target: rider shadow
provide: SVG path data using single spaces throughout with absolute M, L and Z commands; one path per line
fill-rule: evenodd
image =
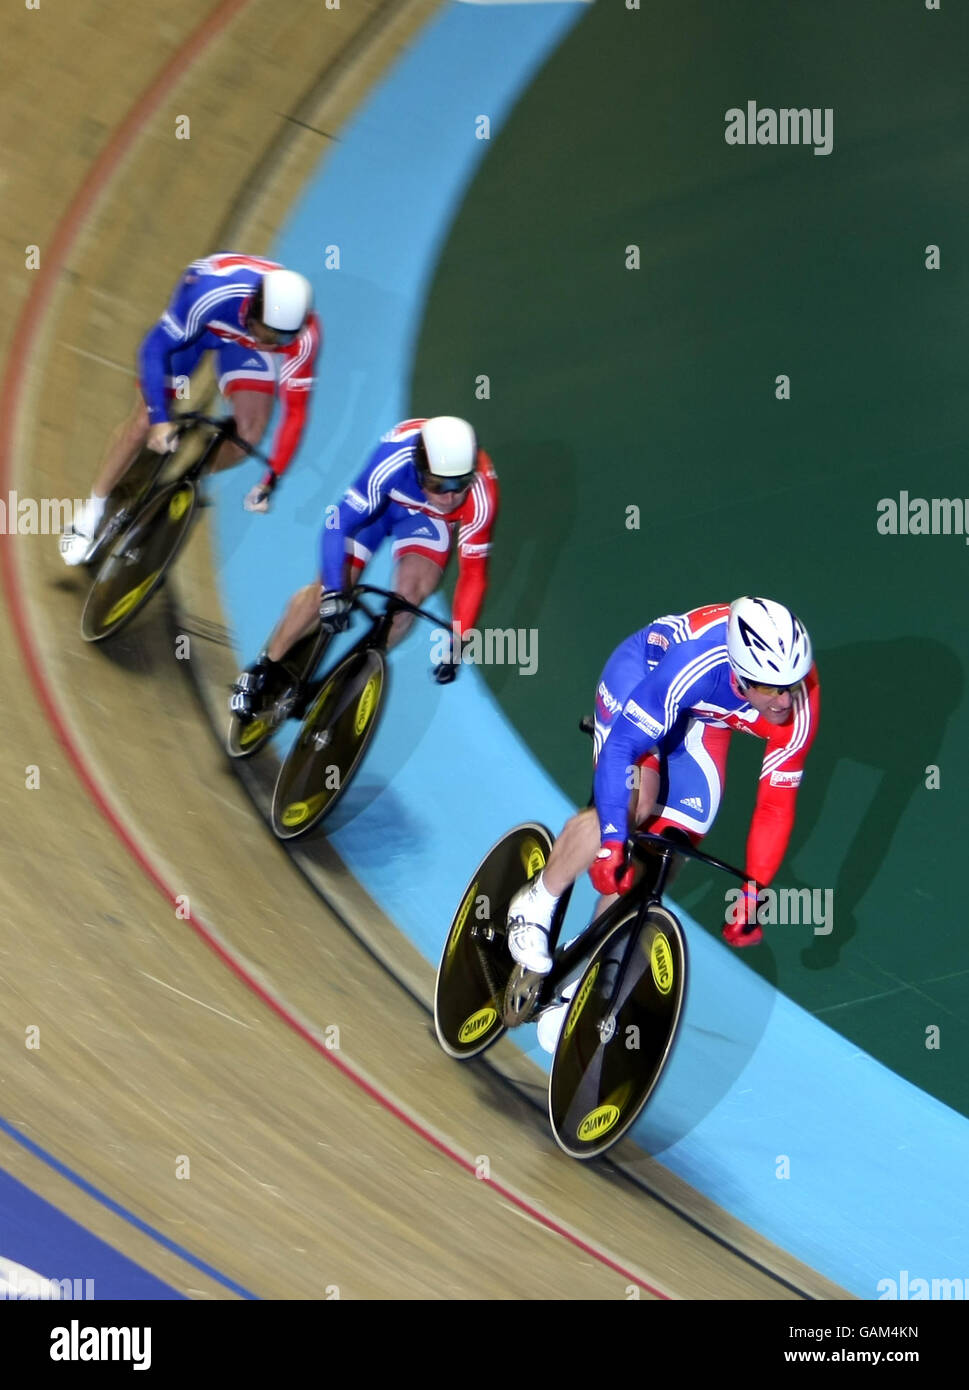
M 828 803 L 833 796 L 847 797 L 846 784 L 838 782 L 840 764 L 850 751 L 851 760 L 876 770 L 880 780 L 864 811 L 843 827 L 844 839 L 828 874 L 814 875 L 834 883 L 834 932 L 817 936 L 800 955 L 806 969 L 830 969 L 838 963 L 841 947 L 857 933 L 857 911 L 890 854 L 897 830 L 915 790 L 924 785 L 925 768 L 938 758 L 950 719 L 962 700 L 963 673 L 955 654 L 939 643 L 920 637 L 898 642 L 866 643 L 819 654 L 823 710 L 821 731 L 810 755 L 789 853 L 794 859 L 832 810 Z M 776 1003 L 777 959 L 769 949 L 771 926 L 766 927 L 765 943 L 742 958 L 753 969 L 725 972 L 723 958 L 713 959 L 708 942 L 694 943 L 691 961 L 693 974 L 681 1038 L 655 1094 L 633 1135 L 653 1155 L 673 1146 L 701 1123 L 732 1089 L 762 1042 Z M 704 923 L 709 917 L 708 898 L 723 906 L 717 885 L 705 885 L 698 894 L 687 881 L 677 903 Z M 899 742 L 898 710 L 919 710 L 917 744 L 908 757 Z M 782 871 L 785 886 L 816 888 L 819 882 L 805 883 Z M 885 670 L 892 671 L 891 701 L 882 698 Z
M 379 798 L 385 798 L 385 807 L 381 809 L 386 818 L 386 833 L 394 835 L 394 827 L 401 826 L 401 817 L 405 816 L 406 805 L 395 796 L 389 779 L 368 777 L 363 773 L 356 775 L 353 783 L 325 820 L 322 829 L 327 836 L 337 833 L 368 812 Z M 401 827 L 401 837 L 406 839 L 406 829 Z
M 822 681 L 822 723 L 817 742 L 811 753 L 789 854 L 794 860 L 816 828 L 833 818 L 844 837 L 838 851 L 839 861 L 819 876 L 833 889 L 833 931 L 817 935 L 801 953 L 801 963 L 808 970 L 826 970 L 838 965 L 842 949 L 858 932 L 857 912 L 890 855 L 897 830 L 916 792 L 926 788 L 926 768 L 938 761 L 950 719 L 961 704 L 964 680 L 962 666 L 951 649 L 931 639 L 912 637 L 901 641 L 864 643 L 820 653 L 818 663 Z M 862 780 L 841 762 L 846 757 L 869 773 L 868 806 L 858 805 Z M 839 817 L 840 804 L 847 800 L 857 808 L 847 823 Z M 898 711 L 917 711 L 917 721 L 900 720 Z M 885 672 L 890 672 L 890 699 L 885 694 Z M 819 886 L 791 878 L 797 888 Z
M 490 627 L 501 627 L 505 623 L 526 634 L 538 634 L 541 618 L 543 633 L 549 633 L 540 659 L 547 662 L 556 651 L 567 666 L 574 658 L 574 635 L 569 626 L 569 615 L 562 614 L 562 641 L 557 643 L 547 624 L 555 621 L 554 613 L 544 612 L 547 595 L 564 551 L 573 536 L 578 509 L 578 465 L 574 451 L 560 441 L 503 441 L 498 466 L 501 501 L 489 574 L 489 591 L 484 616 Z M 540 658 L 534 641 L 517 660 L 488 667 L 487 681 L 492 693 L 500 699 L 512 678 L 527 674 L 527 666 Z M 556 499 L 555 527 L 534 523 L 544 515 L 551 495 Z

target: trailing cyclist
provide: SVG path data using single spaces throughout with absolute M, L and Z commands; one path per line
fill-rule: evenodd
M 474 626 L 487 589 L 487 561 L 498 504 L 497 476 L 488 455 L 479 448 L 473 427 L 461 418 L 443 416 L 404 420 L 386 434 L 338 506 L 329 508 L 320 541 L 319 582 L 304 587 L 292 598 L 265 651 L 254 664 L 239 675 L 229 706 L 241 719 L 249 719 L 270 693 L 291 680 L 279 664 L 295 643 L 321 623 L 327 632 L 344 631 L 350 619 L 350 592 L 368 561 L 386 538 L 392 536 L 395 567 L 392 589 L 418 606 L 439 586 L 457 531 L 458 577 L 455 591 L 449 648 L 434 667 L 434 681 L 444 685 L 456 679 L 461 651 L 454 646 Z M 413 621 L 413 614 L 397 613 L 387 647 L 399 642 Z
M 219 390 L 231 401 L 237 432 L 249 445 L 257 445 L 268 425 L 276 392 L 280 397 L 282 415 L 267 473 L 245 498 L 247 511 L 268 512 L 270 494 L 294 455 L 304 431 L 322 332 L 318 316 L 312 311 L 313 291 L 307 278 L 272 261 L 234 253 L 221 253 L 191 263 L 183 274 L 165 313 L 146 335 L 139 350 L 139 385 L 131 415 L 115 432 L 104 454 L 90 497 L 72 526 L 60 537 L 59 548 L 66 565 L 84 564 L 93 551 L 109 495 L 145 447 L 162 455 L 174 446 L 170 408 L 179 380 L 191 377 L 206 351 L 217 353 Z M 211 471 L 230 468 L 246 455 L 228 440 L 221 446 Z
M 820 687 L 809 635 L 792 611 L 772 600 L 743 596 L 730 605 L 711 605 L 656 620 L 621 643 L 606 663 L 596 694 L 594 805 L 571 818 L 558 838 L 545 869 L 513 898 L 508 912 L 508 944 L 512 957 L 526 969 L 542 975 L 551 970 L 547 935 L 556 903 L 566 888 L 587 869 L 598 893 L 608 896 L 628 892 L 635 869 L 626 863 L 626 842 L 631 826 L 657 833 L 675 826 L 696 845 L 713 825 L 723 792 L 728 743 L 735 729 L 766 739 L 755 809 L 747 841 L 745 894 L 728 912 L 722 935 L 733 946 L 756 945 L 764 936 L 757 921 L 758 893 L 770 883 L 782 863 L 794 822 L 797 791 L 819 721 Z

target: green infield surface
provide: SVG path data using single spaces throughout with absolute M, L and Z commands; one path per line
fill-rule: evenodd
M 419 346 L 411 402 L 414 412 L 466 412 L 498 468 L 503 497 L 484 624 L 538 630 L 537 672 L 483 665 L 482 674 L 530 749 L 578 804 L 589 795 L 589 750 L 574 732 L 612 647 L 655 616 L 753 592 L 786 601 L 809 625 L 823 687 L 821 732 L 808 763 L 791 847 L 775 887 L 812 889 L 812 923 L 778 922 L 744 959 L 798 1002 L 915 1084 L 969 1114 L 969 952 L 965 929 L 969 603 L 965 227 L 969 224 L 969 15 L 955 4 L 932 12 L 909 0 L 788 6 L 703 0 L 633 10 L 600 0 L 570 34 L 497 135 L 443 248 Z M 704 848 L 729 860 L 742 860 L 763 744 L 734 739 L 724 808 Z M 818 110 L 815 144 L 727 144 L 727 112 L 735 107 L 770 136 L 772 111 Z M 688 874 L 679 900 L 713 930 L 719 930 L 723 888 Z M 886 534 L 894 510 L 913 520 Z M 936 534 L 913 533 L 925 516 Z

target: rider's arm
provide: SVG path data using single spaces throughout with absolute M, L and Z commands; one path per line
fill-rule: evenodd
M 479 451 L 479 477 L 474 483 L 471 494 L 474 506 L 472 519 L 461 526 L 458 538 L 458 575 L 452 608 L 452 620 L 462 634 L 474 628 L 486 594 L 488 577 L 488 560 L 499 498 L 497 477 L 488 457 L 483 451 Z
M 817 732 L 820 704 L 820 688 L 815 667 L 805 682 L 806 697 L 795 708 L 794 717 L 784 742 L 768 741 L 759 781 L 757 797 L 747 842 L 746 867 L 748 874 L 762 887 L 768 886 L 775 876 L 785 855 L 794 823 L 797 794 L 807 756 Z
M 206 323 L 202 322 L 189 330 L 190 312 L 198 297 L 200 276 L 189 267 L 182 277 L 164 314 L 143 339 L 138 354 L 139 382 L 147 407 L 150 424 L 156 425 L 169 419 L 169 409 L 166 397 L 166 378 L 168 374 L 171 355 L 191 344 L 205 331 Z
M 308 418 L 309 404 L 315 383 L 315 365 L 319 354 L 322 338 L 318 317 L 314 313 L 308 320 L 304 330 L 286 351 L 279 377 L 279 389 L 281 416 L 271 451 L 268 470 L 262 481 L 265 486 L 274 485 L 287 469 L 300 442 Z
M 382 441 L 364 468 L 348 489 L 338 505 L 328 507 L 320 544 L 320 576 L 325 591 L 343 590 L 347 542 L 375 517 L 386 503 L 388 492 L 400 470 L 407 466 L 408 450 L 388 441 Z
M 628 817 L 631 788 L 630 771 L 674 724 L 680 705 L 671 699 L 667 680 L 652 672 L 634 688 L 606 738 L 597 760 L 594 783 L 594 798 L 599 817 L 601 841 L 625 840 L 629 830 Z

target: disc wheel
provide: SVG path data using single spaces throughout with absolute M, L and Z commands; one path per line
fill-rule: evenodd
M 96 643 L 115 635 L 142 611 L 163 581 L 166 573 L 187 537 L 197 507 L 197 491 L 193 481 L 181 481 L 170 484 L 157 493 L 138 514 L 127 528 L 112 544 L 98 570 L 87 598 L 81 620 L 81 633 L 86 642 Z
M 655 903 L 638 929 L 635 909 L 619 923 L 593 955 L 578 985 L 563 1024 L 553 1059 L 549 1090 L 549 1117 L 557 1143 L 567 1154 L 583 1160 L 599 1156 L 616 1143 L 640 1115 L 667 1064 L 680 1023 L 686 987 L 687 965 L 685 938 L 678 920 L 667 908 Z
M 506 990 L 515 966 L 505 944 L 505 922 L 509 901 L 516 892 L 547 864 L 554 842 L 551 833 L 541 824 L 527 823 L 512 829 L 488 851 L 467 885 L 451 923 L 440 960 L 435 990 L 434 1019 L 439 1043 L 449 1055 L 465 1061 L 489 1048 L 506 1030 L 504 1015 Z
M 350 785 L 364 753 L 377 728 L 387 688 L 387 669 L 384 654 L 373 647 L 347 656 L 327 678 L 305 716 L 297 738 L 281 767 L 275 787 L 271 813 L 273 830 L 281 840 L 295 839 L 310 832 L 329 814 Z

